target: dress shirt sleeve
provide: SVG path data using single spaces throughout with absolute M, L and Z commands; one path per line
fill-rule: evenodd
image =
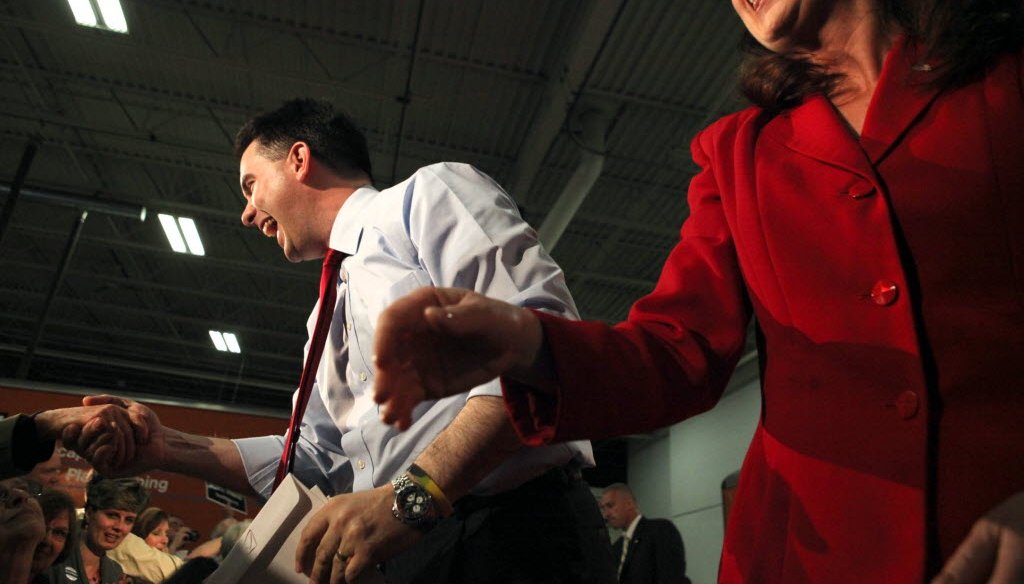
M 421 169 L 405 196 L 406 222 L 410 239 L 416 248 L 419 260 L 435 286 L 465 288 L 521 306 L 572 319 L 578 318 L 576 308 L 567 287 L 563 272 L 542 247 L 533 228 L 523 221 L 512 198 L 489 177 L 469 164 L 441 163 Z M 472 389 L 468 396 L 485 395 L 501 396 L 501 388 L 498 379 Z
M 692 145 L 693 158 L 703 169 L 691 181 L 688 197 L 691 214 L 682 227 L 679 240 L 668 257 L 655 289 L 634 304 L 626 321 L 613 327 L 597 322 L 572 322 L 538 312 L 554 362 L 556 379 L 553 387 L 533 388 L 503 378 L 503 390 L 511 418 L 523 441 L 532 445 L 588 437 L 592 439 L 642 432 L 669 425 L 712 408 L 717 402 L 741 354 L 751 310 L 736 255 L 732 231 L 726 220 L 713 153 L 714 132 L 706 130 L 697 136 Z
M 293 473 L 300 482 L 311 488 L 316 485 L 327 495 L 351 491 L 353 477 L 349 460 L 340 451 L 341 433 L 326 411 L 318 387 L 314 384 L 300 430 L 300 439 L 297 446 L 293 469 Z M 276 472 L 284 447 L 284 435 L 235 439 L 234 443 L 239 450 L 249 482 L 257 493 L 265 499 L 271 495 Z M 282 428 L 287 429 L 287 421 L 282 421 Z

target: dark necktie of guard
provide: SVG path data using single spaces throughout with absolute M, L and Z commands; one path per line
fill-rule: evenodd
M 283 451 L 274 482 L 274 490 L 279 485 L 286 475 L 292 471 L 296 446 L 298 442 L 302 417 L 307 406 L 331 324 L 337 295 L 337 283 L 340 266 L 345 254 L 330 248 L 324 258 L 320 286 L 320 302 L 316 322 L 300 380 L 298 393 L 293 410 Z

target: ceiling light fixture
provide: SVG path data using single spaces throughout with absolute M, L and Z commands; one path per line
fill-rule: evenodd
M 219 331 L 210 330 L 209 333 L 215 347 L 219 351 L 225 352 L 228 350 L 225 341 L 221 332 Z
M 78 24 L 85 26 L 94 27 L 98 26 L 96 15 L 89 0 L 68 0 L 75 19 Z
M 210 329 L 209 334 L 214 345 L 217 350 L 223 352 L 229 352 L 237 354 L 241 352 L 240 346 L 237 338 L 234 333 L 211 330 Z
M 185 242 L 178 227 L 174 217 L 166 214 L 159 214 L 158 218 L 173 251 L 180 253 L 186 253 L 187 249 Z
M 178 223 L 184 236 L 185 241 L 191 254 L 199 256 L 205 255 L 205 251 L 193 218 L 182 217 L 178 219 Z
M 119 0 L 97 0 L 98 7 L 103 20 L 109 30 L 121 33 L 127 33 L 128 29 L 126 20 L 121 6 Z
M 199 256 L 205 255 L 205 249 L 200 237 L 194 220 L 187 217 L 176 217 L 166 214 L 158 214 L 159 220 L 171 247 L 177 253 L 188 253 Z
M 233 333 L 224 332 L 223 334 L 224 340 L 226 344 L 229 351 L 236 354 L 241 352 L 239 344 L 236 335 Z
M 119 0 L 68 0 L 76 22 L 81 25 L 124 34 L 128 33 L 127 22 Z

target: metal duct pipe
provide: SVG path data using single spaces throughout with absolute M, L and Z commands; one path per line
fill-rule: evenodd
M 509 190 L 521 204 L 528 201 L 532 186 L 541 168 L 544 159 L 563 127 L 571 109 L 583 110 L 574 104 L 583 92 L 598 60 L 606 47 L 629 0 L 595 0 L 587 3 L 581 3 L 582 14 L 564 33 L 567 37 L 564 54 L 546 66 L 543 71 L 546 79 L 540 106 L 528 126 L 528 130 L 519 149 L 516 162 L 510 172 L 506 185 Z
M 67 191 L 52 189 L 42 189 L 21 187 L 20 196 L 34 201 L 62 206 L 83 210 L 125 217 L 145 221 L 147 212 L 146 207 L 121 201 L 87 196 Z M 11 185 L 0 185 L 0 193 L 10 194 L 12 190 Z
M 30 142 L 26 146 L 21 159 L 13 181 L 7 191 L 9 194 L 8 200 L 0 212 L 0 243 L 2 243 L 15 208 L 24 181 L 38 148 L 34 142 Z
M 538 231 L 538 236 L 542 244 L 549 253 L 554 249 L 569 223 L 596 182 L 602 172 L 605 158 L 605 136 L 609 121 L 608 117 L 601 111 L 592 109 L 586 111 L 578 117 L 582 126 L 581 137 L 581 161 L 573 175 L 568 182 Z
M 42 337 L 50 311 L 74 253 L 89 213 L 88 211 L 82 211 L 74 223 L 60 263 L 52 282 L 43 307 L 30 341 L 16 371 L 16 378 L 25 379 L 29 372 L 34 355 Z

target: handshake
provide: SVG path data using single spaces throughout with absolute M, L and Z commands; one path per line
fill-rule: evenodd
M 99 473 L 105 476 L 128 476 L 159 466 L 165 450 L 164 431 L 156 414 L 149 408 L 132 400 L 108 395 L 84 397 L 83 406 L 43 411 L 35 416 L 37 438 L 44 440 L 60 439 L 66 448 L 71 449 L 90 462 Z

